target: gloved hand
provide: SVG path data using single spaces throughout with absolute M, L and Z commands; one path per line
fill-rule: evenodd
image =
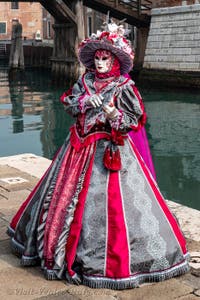
M 117 109 L 114 105 L 113 102 L 111 102 L 107 105 L 105 105 L 104 104 L 103 109 L 106 114 L 107 118 L 111 119 L 115 119 L 119 114 L 118 110 Z
M 87 99 L 86 103 L 87 105 L 91 105 L 95 108 L 100 107 L 102 104 L 103 97 L 99 94 L 97 94 L 99 95 L 95 94 L 91 96 Z

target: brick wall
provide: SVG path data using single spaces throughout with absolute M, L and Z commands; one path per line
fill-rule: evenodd
M 149 32 L 143 67 L 150 69 L 177 70 L 186 71 L 200 71 L 200 30 L 199 32 L 200 24 L 200 4 L 197 5 L 174 7 L 169 8 L 153 9 L 150 30 Z
M 12 20 L 17 18 L 22 25 L 23 27 L 23 37 L 25 37 L 28 39 L 33 39 L 35 36 L 35 31 L 40 30 L 42 36 L 43 36 L 43 32 L 42 11 L 42 7 L 39 3 L 29 2 L 27 3 L 23 2 L 19 2 L 19 9 L 11 9 L 11 3 L 9 2 L 0 2 L 0 12 L 1 10 L 0 18 L 0 22 L 4 22 L 5 21 L 7 25 L 7 33 L 5 34 L 0 34 L 0 39 L 10 39 L 11 37 L 12 25 Z
M 154 8 L 163 7 L 167 7 L 180 6 L 184 4 L 191 5 L 196 3 L 199 1 L 192 0 L 188 0 L 184 1 L 180 0 L 152 0 L 152 5 L 153 3 L 152 7 Z

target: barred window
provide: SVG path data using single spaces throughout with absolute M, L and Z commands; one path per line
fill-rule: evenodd
M 17 1 L 13 1 L 15 2 L 11 2 L 11 9 L 19 9 L 19 2 Z

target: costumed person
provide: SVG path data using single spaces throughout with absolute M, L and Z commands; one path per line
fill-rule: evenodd
M 13 250 L 21 256 L 21 263 L 25 266 L 40 264 L 47 279 L 67 279 L 68 282 L 82 284 L 95 288 L 107 288 L 118 289 L 133 288 L 144 282 L 161 281 L 187 272 L 189 268 L 187 259 L 188 254 L 184 237 L 175 218 L 168 208 L 150 171 L 128 133 L 132 130 L 138 130 L 144 125 L 145 115 L 143 103 L 133 81 L 126 74 L 132 69 L 133 53 L 130 43 L 124 36 L 124 27 L 113 24 L 107 24 L 107 29 L 102 32 L 98 32 L 82 42 L 79 49 L 79 59 L 84 64 L 88 71 L 76 82 L 71 91 L 64 93 L 61 98 L 66 110 L 77 119 L 75 123 L 71 128 L 69 136 L 54 158 L 49 168 L 14 217 L 8 229 Z

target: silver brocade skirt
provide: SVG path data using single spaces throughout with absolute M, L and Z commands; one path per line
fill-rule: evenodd
M 105 149 L 109 142 L 103 139 L 97 141 L 77 151 L 71 146 L 68 138 L 58 152 L 51 165 L 30 195 L 15 215 L 8 229 L 8 234 L 12 237 L 11 241 L 13 250 L 21 257 L 21 263 L 25 266 L 40 264 L 45 274 L 48 279 L 62 279 L 66 278 L 68 282 L 81 283 L 96 288 L 107 288 L 118 289 L 133 288 L 144 282 L 164 280 L 187 272 L 189 268 L 187 260 L 188 256 L 185 240 L 176 220 L 166 204 L 151 174 L 130 138 L 128 138 L 123 146 L 119 146 L 122 164 L 122 169 L 116 172 L 107 170 L 103 164 L 103 157 Z

